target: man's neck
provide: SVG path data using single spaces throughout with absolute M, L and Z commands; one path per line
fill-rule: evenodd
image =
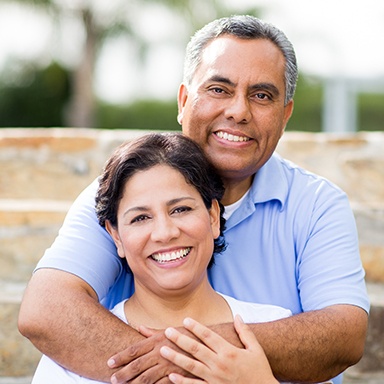
M 234 203 L 240 199 L 250 188 L 253 180 L 253 176 L 243 180 L 223 179 L 223 181 L 225 188 L 225 192 L 221 202 L 225 206 L 230 205 Z

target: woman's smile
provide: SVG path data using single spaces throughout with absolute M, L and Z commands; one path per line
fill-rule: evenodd
M 187 248 L 176 250 L 164 252 L 158 252 L 151 255 L 150 257 L 157 262 L 161 264 L 170 263 L 184 259 L 188 256 L 191 250 L 191 247 L 187 247 Z

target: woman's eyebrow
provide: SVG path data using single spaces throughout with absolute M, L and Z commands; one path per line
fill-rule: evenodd
M 123 217 L 132 212 L 146 212 L 150 210 L 150 208 L 151 207 L 143 205 L 145 206 L 134 206 L 129 208 L 123 213 Z M 171 206 L 175 204 L 177 204 L 183 201 L 188 200 L 195 201 L 195 198 L 187 196 L 183 196 L 178 198 L 172 199 L 166 202 L 167 207 L 168 206 Z
M 180 203 L 181 202 L 186 200 L 190 200 L 194 201 L 196 200 L 192 197 L 186 196 L 185 197 L 181 197 L 173 199 L 167 202 L 167 206 L 169 206 Z
M 123 213 L 123 217 L 124 217 L 128 214 L 132 212 L 144 212 L 149 210 L 149 207 L 145 206 L 136 206 L 134 207 L 129 208 Z

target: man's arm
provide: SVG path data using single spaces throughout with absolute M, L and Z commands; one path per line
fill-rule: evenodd
M 42 352 L 70 370 L 87 377 L 109 382 L 111 376 L 114 371 L 108 367 L 107 362 L 111 355 L 126 348 L 131 344 L 144 339 L 138 333 L 111 313 L 98 303 L 97 295 L 84 281 L 72 274 L 53 269 L 39 269 L 34 274 L 26 290 L 22 303 L 19 316 L 19 330 L 26 337 Z
M 335 377 L 348 367 L 358 362 L 363 354 L 368 318 L 367 313 L 359 307 L 350 305 L 334 305 L 321 310 L 307 312 L 272 322 L 249 324 L 258 341 L 265 351 L 275 376 L 282 381 L 301 382 L 320 382 Z M 134 357 L 134 364 L 129 364 L 114 375 L 117 383 L 123 383 L 130 379 L 137 374 L 137 367 L 141 367 L 143 372 L 146 368 L 147 357 L 137 348 L 135 356 L 124 351 L 113 357 L 118 366 L 124 366 Z M 235 331 L 232 323 L 209 327 L 215 332 L 236 346 L 243 347 Z M 164 376 L 175 371 L 170 364 L 168 369 L 163 371 Z M 167 344 L 164 340 L 158 339 L 159 347 Z M 149 371 L 144 374 L 147 378 L 151 378 Z

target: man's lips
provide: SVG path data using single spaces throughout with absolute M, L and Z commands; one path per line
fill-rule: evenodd
M 246 136 L 232 134 L 222 131 L 219 131 L 215 132 L 215 134 L 218 138 L 228 141 L 233 142 L 245 142 L 250 141 L 250 138 Z
M 150 257 L 157 262 L 162 263 L 172 262 L 183 259 L 184 258 L 190 253 L 191 249 L 192 248 L 189 247 L 175 251 L 169 252 L 161 252 L 152 254 Z

